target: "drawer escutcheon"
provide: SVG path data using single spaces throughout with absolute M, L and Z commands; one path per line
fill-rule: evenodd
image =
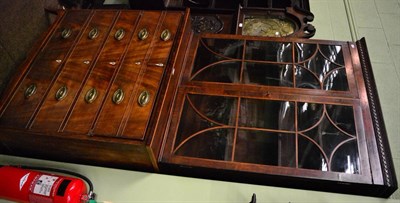
M 116 90 L 113 95 L 112 100 L 115 104 L 119 104 L 123 101 L 124 97 L 124 93 L 122 89 L 120 89 L 120 88 Z
M 116 40 L 120 41 L 121 40 L 124 38 L 125 34 L 125 30 L 122 28 L 121 28 L 117 30 L 114 36 Z
M 95 27 L 93 27 L 89 33 L 88 36 L 89 39 L 94 39 L 98 37 L 99 33 L 98 29 Z
M 32 84 L 28 87 L 26 89 L 24 94 L 25 98 L 28 98 L 32 96 L 36 93 L 37 87 L 38 86 L 34 83 Z
M 64 28 L 62 32 L 61 31 L 61 36 L 64 40 L 65 39 L 69 38 L 72 34 L 72 29 L 68 28 Z
M 161 39 L 164 41 L 166 41 L 170 39 L 171 37 L 171 32 L 167 29 L 166 29 L 162 31 L 161 35 Z
M 145 91 L 142 91 L 138 98 L 138 104 L 142 107 L 143 107 L 149 103 L 150 101 L 150 93 L 148 91 L 144 90 Z
M 148 30 L 145 28 L 144 28 L 140 30 L 138 34 L 138 38 L 141 40 L 144 40 L 148 38 L 149 34 Z
M 89 104 L 93 103 L 96 99 L 98 94 L 98 91 L 94 88 L 90 88 L 92 89 L 88 90 L 85 96 L 85 101 Z
M 58 90 L 55 95 L 56 100 L 59 101 L 63 100 L 67 95 L 68 91 L 68 89 L 65 85 L 60 88 Z

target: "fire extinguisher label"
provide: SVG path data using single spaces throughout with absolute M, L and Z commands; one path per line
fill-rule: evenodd
M 27 173 L 27 174 L 23 176 L 20 180 L 19 188 L 20 190 L 21 191 L 27 180 L 30 174 L 31 173 Z
M 46 196 L 50 196 L 52 188 L 58 177 L 54 176 L 45 175 L 41 175 L 36 181 L 36 182 L 33 188 L 33 192 L 34 194 L 38 194 Z

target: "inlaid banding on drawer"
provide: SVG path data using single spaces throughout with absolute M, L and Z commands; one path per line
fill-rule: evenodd
M 110 96 L 106 97 L 109 91 L 110 86 L 118 71 L 121 66 L 121 62 L 127 53 L 127 48 L 137 25 L 140 15 L 140 11 L 121 11 L 112 28 L 108 34 L 108 37 L 95 65 L 85 83 L 75 105 L 72 109 L 70 116 L 64 128 L 64 132 L 86 133 L 90 132 L 93 124 L 104 102 L 111 102 Z M 95 87 L 97 91 L 97 97 L 93 102 L 89 103 L 85 102 L 85 95 L 92 87 Z M 115 35 L 121 28 L 125 31 L 125 36 L 120 40 L 115 40 Z M 114 94 L 112 90 L 109 94 Z M 85 112 L 84 116 L 82 112 Z
M 114 136 L 118 135 L 122 126 L 130 105 L 133 100 L 137 101 L 136 96 L 137 87 L 141 80 L 141 75 L 145 69 L 144 63 L 151 53 L 152 47 L 152 39 L 156 37 L 155 33 L 159 30 L 162 22 L 161 20 L 163 16 L 162 12 L 152 11 L 143 11 L 141 15 L 131 40 L 126 54 L 121 64 L 121 66 L 112 84 L 106 99 L 94 127 L 94 135 L 107 136 Z M 121 89 L 125 92 L 125 97 L 123 101 L 117 105 L 112 100 L 112 95 L 117 89 Z M 141 40 L 138 36 L 143 28 L 146 28 L 148 35 L 147 39 Z
M 146 61 L 145 65 L 142 66 L 143 70 L 138 81 L 140 81 L 137 86 L 137 91 L 134 96 L 138 98 L 136 104 L 130 105 L 129 114 L 122 133 L 122 137 L 143 140 L 146 132 L 146 128 L 150 119 L 162 77 L 165 69 L 167 65 L 174 39 L 177 33 L 178 27 L 183 16 L 181 12 L 165 12 L 162 23 L 155 34 L 152 42 L 153 44 L 149 57 Z

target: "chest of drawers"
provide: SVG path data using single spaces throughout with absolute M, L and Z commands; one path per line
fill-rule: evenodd
M 128 167 L 133 166 L 147 170 L 157 169 L 156 157 L 160 148 L 161 137 L 153 135 L 158 123 L 152 120 L 157 117 L 162 105 L 164 87 L 162 77 L 172 72 L 173 58 L 177 56 L 177 46 L 182 40 L 187 18 L 184 12 L 88 10 L 71 10 L 60 13 L 58 20 L 53 26 L 37 50 L 23 66 L 6 91 L 1 102 L 1 110 L 0 125 L 2 129 L 1 137 L 6 149 L 11 149 L 12 153 L 37 157 L 47 157 L 51 159 L 76 161 L 90 164 L 117 167 Z

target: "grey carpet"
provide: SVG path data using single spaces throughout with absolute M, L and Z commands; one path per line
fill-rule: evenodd
M 26 58 L 34 43 L 38 40 L 40 35 L 48 28 L 50 24 L 48 16 L 44 10 L 45 7 L 54 9 L 58 8 L 57 0 L 0 0 L 0 93 L 2 92 L 6 84 L 11 76 L 17 72 L 15 71 L 18 67 Z

